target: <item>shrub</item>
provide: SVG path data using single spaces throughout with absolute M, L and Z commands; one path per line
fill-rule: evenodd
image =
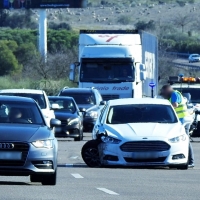
M 129 16 L 123 15 L 122 17 L 121 15 L 118 19 L 118 22 L 124 25 L 127 25 L 131 23 L 131 20 Z

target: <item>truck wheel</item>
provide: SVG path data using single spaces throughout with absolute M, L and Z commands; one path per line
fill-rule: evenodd
M 88 166 L 93 168 L 96 167 L 101 167 L 101 164 L 98 150 L 98 146 L 100 142 L 96 140 L 91 140 L 87 142 L 86 142 L 82 148 L 81 154 L 84 161 Z
M 57 173 L 57 169 L 54 174 L 48 175 L 44 175 L 42 179 L 42 183 L 41 181 L 42 185 L 56 185 Z

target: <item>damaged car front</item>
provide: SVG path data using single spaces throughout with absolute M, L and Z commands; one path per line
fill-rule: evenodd
M 184 126 L 179 121 L 172 107 L 167 101 L 159 99 L 141 99 L 139 100 L 128 99 L 124 100 L 115 100 L 108 102 L 108 103 L 103 110 L 93 130 L 93 138 L 97 145 L 98 151 L 99 161 L 101 165 L 139 166 L 171 166 L 182 169 L 187 169 L 188 165 L 188 153 L 189 139 L 185 132 Z

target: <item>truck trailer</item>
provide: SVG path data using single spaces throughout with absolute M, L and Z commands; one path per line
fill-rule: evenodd
M 70 66 L 70 80 L 73 81 L 78 77 L 78 84 L 80 88 L 88 88 L 94 87 L 99 90 L 102 96 L 105 101 L 113 99 L 126 98 L 132 98 L 151 97 L 151 89 L 149 86 L 151 82 L 158 86 L 158 44 L 157 37 L 146 32 L 134 30 L 81 30 L 79 38 L 79 61 Z M 154 96 L 157 92 L 157 86 L 154 90 Z M 79 76 L 74 72 L 78 71 L 78 75 Z

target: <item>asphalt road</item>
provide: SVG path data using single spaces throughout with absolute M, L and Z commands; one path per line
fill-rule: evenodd
M 30 183 L 29 177 L 0 177 L 0 199 L 3 200 L 30 200 L 58 200 L 62 199 L 67 200 L 111 200 L 109 199 L 118 200 L 169 200 L 200 200 L 200 192 L 199 188 L 200 182 L 200 139 L 195 139 L 196 142 L 192 143 L 195 153 L 195 168 L 187 170 L 163 169 L 142 169 L 120 168 L 102 168 L 96 169 L 88 168 L 84 163 L 81 157 L 80 152 L 81 148 L 85 141 L 89 140 L 91 134 L 86 133 L 83 142 L 75 142 L 69 139 L 59 139 L 59 157 L 58 178 L 56 186 L 43 186 L 39 183 Z

